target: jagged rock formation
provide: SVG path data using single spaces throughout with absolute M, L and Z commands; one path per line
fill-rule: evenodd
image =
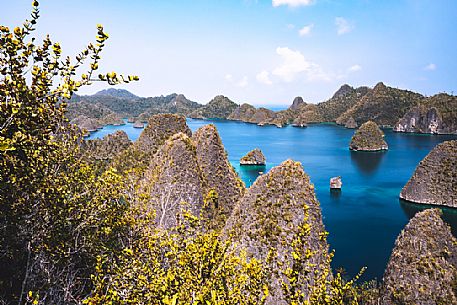
M 151 117 L 146 128 L 145 128 L 136 142 L 128 149 L 122 153 L 113 160 L 113 164 L 118 170 L 123 171 L 136 168 L 141 172 L 148 167 L 152 157 L 160 146 L 164 144 L 167 139 L 176 134 L 181 132 L 189 137 L 192 135 L 191 131 L 186 123 L 185 117 L 174 114 L 159 114 Z
M 339 124 L 344 125 L 349 118 L 353 117 L 358 124 L 360 124 L 371 120 L 382 126 L 394 126 L 398 121 L 410 108 L 416 106 L 423 97 L 422 95 L 410 91 L 397 89 L 385 86 L 381 81 L 373 89 L 369 91 L 362 97 L 348 110 L 338 117 L 336 121 Z
M 426 99 L 422 101 L 419 105 L 410 109 L 397 123 L 394 127 L 394 131 L 401 132 L 432 133 L 430 134 L 457 134 L 457 97 L 442 93 Z
M 274 249 L 275 255 L 268 262 L 270 270 L 275 270 L 268 281 L 270 294 L 267 299 L 266 304 L 286 304 L 281 286 L 282 281 L 286 281 L 283 272 L 290 267 L 293 261 L 293 252 L 297 251 L 299 256 L 305 256 L 307 251 L 311 254 L 309 258 L 309 274 L 300 269 L 299 279 L 300 287 L 307 299 L 315 279 L 320 276 L 325 276 L 330 267 L 325 259 L 328 251 L 319 203 L 315 197 L 314 188 L 311 184 L 300 163 L 291 160 L 287 160 L 256 180 L 237 206 L 228 221 L 224 231 L 227 237 L 232 239 L 240 249 L 246 249 L 249 254 L 258 259 L 266 260 L 270 249 Z M 293 243 L 299 239 L 304 243 L 295 249 Z M 303 228 L 310 228 L 304 235 Z
M 388 146 L 384 139 L 384 134 L 377 124 L 371 121 L 368 121 L 361 126 L 355 133 L 351 140 L 349 148 L 356 151 L 372 151 L 387 150 Z
M 177 218 L 184 209 L 191 212 L 194 215 L 198 216 L 203 205 L 204 181 L 199 169 L 195 147 L 188 135 L 181 133 L 177 133 L 167 140 L 159 149 L 152 159 L 151 163 L 145 173 L 144 178 L 140 185 L 143 192 L 150 195 L 149 201 L 150 207 L 156 211 L 156 225 L 165 228 L 171 228 L 177 224 Z
M 265 165 L 266 163 L 266 159 L 261 150 L 257 148 L 248 153 L 240 159 L 240 165 Z
M 158 114 L 160 115 L 155 115 L 150 118 L 147 126 L 141 134 L 137 141 L 135 142 L 135 146 L 141 151 L 154 153 L 168 138 L 177 133 L 182 132 L 190 138 L 192 134 L 189 128 L 186 123 L 185 117 L 183 116 L 172 114 Z
M 412 176 L 400 193 L 400 198 L 410 201 L 418 203 L 447 206 L 457 208 L 457 140 L 443 142 L 438 145 L 420 162 Z
M 224 223 L 233 210 L 234 206 L 245 193 L 245 188 L 244 183 L 240 180 L 227 158 L 226 152 L 215 126 L 211 124 L 200 128 L 195 132 L 192 138 L 195 144 L 197 161 L 205 182 L 204 192 L 205 198 L 212 191 L 216 191 L 217 199 L 212 204 L 216 205 L 208 208 L 212 213 L 211 218 L 217 218 L 217 222 Z
M 107 125 L 116 125 L 114 126 L 124 125 L 125 123 L 123 119 L 117 114 L 113 113 L 108 114 L 108 115 L 98 119 L 98 121 L 102 126 Z
M 295 110 L 298 110 L 300 106 L 300 105 L 305 104 L 305 103 L 302 97 L 297 97 L 295 98 L 294 99 L 292 105 L 288 108 L 293 111 Z
M 400 234 L 397 239 L 384 275 L 383 292 L 381 304 L 386 305 L 403 304 L 408 305 L 457 304 L 457 292 L 456 288 L 457 278 L 457 241 L 451 233 L 449 226 L 444 223 L 440 216 L 442 211 L 435 209 L 429 209 L 418 213 L 412 218 Z
M 124 131 L 117 130 L 115 133 L 106 135 L 103 139 L 99 139 L 89 140 L 85 141 L 82 146 L 85 153 L 90 155 L 92 159 L 101 160 L 110 160 L 126 149 L 132 144 L 127 135 Z
M 192 112 L 189 116 L 193 118 L 219 118 L 224 119 L 228 118 L 233 111 L 238 107 L 238 105 L 225 96 L 220 95 L 215 97 L 207 104 L 196 110 Z
M 358 125 L 356 121 L 351 117 L 346 121 L 345 126 L 345 128 L 354 129 L 358 127 Z

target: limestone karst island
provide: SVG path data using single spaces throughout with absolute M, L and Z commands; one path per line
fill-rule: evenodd
M 277 0 L 161 1 L 69 1 L 3 0 L 0 9 L 0 305 L 451 305 L 457 305 L 457 92 L 455 51 L 457 47 L 457 1 L 377 1 Z

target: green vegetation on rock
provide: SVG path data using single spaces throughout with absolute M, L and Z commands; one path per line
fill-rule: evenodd
M 384 139 L 384 134 L 375 122 L 369 121 L 364 123 L 360 128 L 356 130 L 351 140 L 349 147 L 351 150 L 358 151 L 374 151 L 387 150 L 388 146 Z

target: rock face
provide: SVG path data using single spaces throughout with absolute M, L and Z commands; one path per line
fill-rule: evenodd
M 217 199 L 212 203 L 216 206 L 208 207 L 212 212 L 211 218 L 217 218 L 217 222 L 224 223 L 233 210 L 234 206 L 245 193 L 245 188 L 244 183 L 240 180 L 227 158 L 227 155 L 216 128 L 214 125 L 210 124 L 200 128 L 196 131 L 192 138 L 196 148 L 196 152 L 197 162 L 202 173 L 205 183 L 204 191 L 205 197 L 212 191 L 216 191 Z
M 90 154 L 91 157 L 97 160 L 110 160 L 126 149 L 132 144 L 127 135 L 124 131 L 117 130 L 115 133 L 106 135 L 103 139 L 98 139 L 85 141 L 83 148 L 86 153 Z
M 142 132 L 138 140 L 134 142 L 132 146 L 118 156 L 113 161 L 113 166 L 120 171 L 135 169 L 142 173 L 149 165 L 153 156 L 159 147 L 163 145 L 165 141 L 175 134 L 182 133 L 189 137 L 192 135 L 191 131 L 187 125 L 184 117 L 179 115 L 171 114 L 159 114 L 151 117 L 146 128 Z
M 345 128 L 354 129 L 358 127 L 358 125 L 354 119 L 355 118 L 350 117 L 346 122 L 345 124 Z
M 418 106 L 411 108 L 398 122 L 394 127 L 394 131 L 401 132 L 429 133 L 432 134 L 457 134 L 457 97 L 445 94 L 438 94 L 425 100 Z
M 441 211 L 437 209 L 429 209 L 418 213 L 413 217 L 397 238 L 395 245 L 385 272 L 381 305 L 408 304 L 426 305 L 435 304 L 457 304 L 457 292 L 456 288 L 457 276 L 457 241 L 451 233 L 449 226 L 444 223 L 440 217 Z
M 151 206 L 156 212 L 156 225 L 165 228 L 171 228 L 177 224 L 177 219 L 183 209 L 189 210 L 192 214 L 198 216 L 203 205 L 203 178 L 199 169 L 195 148 L 190 138 L 185 133 L 179 133 L 174 135 L 170 138 L 162 145 L 154 156 L 141 184 L 142 191 L 150 195 L 149 201 Z
M 251 151 L 240 159 L 240 165 L 265 165 L 266 163 L 266 159 L 261 150 L 257 148 Z
M 339 176 L 337 177 L 332 177 L 330 180 L 330 188 L 333 189 L 341 189 L 342 185 L 341 177 Z
M 356 151 L 374 151 L 387 150 L 388 146 L 384 139 L 384 134 L 377 124 L 371 121 L 368 121 L 361 126 L 355 133 L 351 140 L 349 148 Z
M 189 128 L 186 123 L 185 117 L 183 116 L 172 114 L 159 114 L 151 117 L 148 122 L 148 125 L 141 134 L 137 141 L 135 142 L 135 146 L 140 150 L 144 152 L 150 152 L 154 153 L 158 148 L 161 145 L 170 137 L 175 134 L 181 132 L 190 137 L 192 134 Z
M 292 105 L 288 108 L 291 110 L 296 110 L 301 106 L 299 105 L 305 104 L 305 103 L 302 97 L 296 97 L 293 101 Z
M 444 142 L 438 145 L 420 162 L 412 176 L 400 193 L 400 198 L 409 201 L 419 203 L 446 206 L 457 208 L 457 140 L 453 140 Z
M 300 163 L 287 160 L 280 165 L 272 169 L 266 174 L 259 177 L 247 192 L 233 212 L 224 229 L 225 234 L 235 242 L 240 249 L 244 249 L 255 258 L 265 260 L 271 248 L 277 253 L 268 263 L 271 270 L 275 270 L 268 281 L 270 294 L 267 299 L 266 304 L 286 304 L 281 286 L 284 279 L 283 272 L 292 265 L 294 251 L 299 251 L 296 254 L 305 256 L 307 251 L 311 254 L 309 258 L 310 267 L 309 274 L 300 269 L 298 277 L 301 284 L 300 290 L 304 293 L 305 298 L 309 297 L 310 290 L 316 278 L 322 276 L 330 268 L 325 258 L 328 253 L 328 247 L 325 236 L 320 207 L 311 184 Z M 301 246 L 294 249 L 293 243 L 302 240 Z M 308 233 L 303 234 L 303 227 L 309 227 Z
M 207 104 L 192 112 L 189 116 L 193 118 L 217 118 L 224 119 L 228 118 L 233 111 L 238 107 L 238 105 L 225 96 L 220 95 L 215 97 Z

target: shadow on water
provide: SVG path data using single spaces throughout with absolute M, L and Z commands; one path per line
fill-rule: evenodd
M 451 229 L 453 235 L 457 237 L 457 209 L 451 208 L 441 207 L 429 205 L 419 204 L 414 203 L 406 201 L 402 199 L 399 199 L 401 207 L 406 216 L 410 219 L 417 213 L 426 209 L 435 208 L 440 208 L 443 213 L 442 218 L 446 223 L 450 225 Z
M 332 199 L 336 202 L 338 202 L 339 201 L 341 196 L 341 191 L 342 193 L 341 189 L 330 189 L 330 195 L 331 199 Z
M 351 159 L 352 163 L 355 164 L 362 174 L 367 175 L 373 175 L 377 170 L 380 165 L 382 160 L 387 152 L 381 151 L 383 152 L 370 152 L 354 151 L 350 151 Z

